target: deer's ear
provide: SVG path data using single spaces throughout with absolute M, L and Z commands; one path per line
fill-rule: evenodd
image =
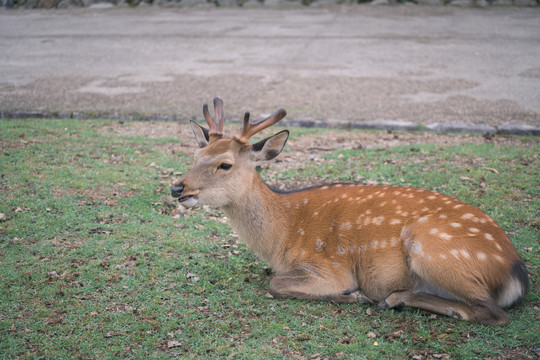
M 289 130 L 284 130 L 272 136 L 262 140 L 252 145 L 251 149 L 253 156 L 254 160 L 258 161 L 263 160 L 270 160 L 276 157 L 283 149 L 288 139 L 289 135 Z
M 209 130 L 199 125 L 193 121 L 191 121 L 191 127 L 194 133 L 197 142 L 200 148 L 203 148 L 207 146 L 209 142 Z

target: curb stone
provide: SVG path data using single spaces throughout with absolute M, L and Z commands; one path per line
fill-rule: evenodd
M 435 123 L 429 124 L 425 126 L 425 130 L 432 132 L 441 133 L 464 133 L 489 134 L 493 134 L 497 133 L 497 128 L 489 125 L 468 123 L 460 122 L 450 122 L 448 123 Z
M 380 129 L 385 130 L 408 131 L 416 131 L 420 130 L 420 126 L 414 123 L 405 121 L 383 120 L 379 120 L 377 121 L 372 121 L 356 123 L 353 123 L 352 126 L 353 129 Z
M 316 120 L 305 118 L 285 119 L 280 125 L 292 127 L 347 129 L 365 129 L 395 131 L 424 131 L 440 133 L 481 134 L 535 136 L 540 136 L 540 127 L 519 124 L 507 123 L 497 126 L 462 122 L 434 123 L 423 125 L 405 121 L 393 120 L 384 120 L 361 122 L 354 122 L 343 120 Z M 204 118 L 169 115 L 124 115 L 116 113 L 112 114 L 89 114 L 78 112 L 51 112 L 29 111 L 0 111 L 0 118 L 7 119 L 45 119 L 58 118 L 84 120 L 89 119 L 103 119 L 137 121 L 172 121 L 187 122 L 191 121 L 204 122 Z M 228 119 L 229 123 L 240 123 L 240 119 Z
M 526 135 L 533 136 L 540 136 L 540 128 L 528 125 L 522 125 L 516 124 L 506 123 L 497 127 L 497 133 L 500 134 Z

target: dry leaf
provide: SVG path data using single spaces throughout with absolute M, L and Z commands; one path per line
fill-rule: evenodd
M 58 275 L 56 271 L 52 271 L 47 273 L 47 277 L 52 280 L 56 280 L 59 279 L 60 276 Z
M 175 340 L 168 340 L 167 342 L 167 346 L 169 349 L 172 348 L 178 347 L 182 346 L 181 342 L 179 342 Z
M 366 314 L 368 315 L 372 315 L 372 310 L 369 308 L 366 309 Z

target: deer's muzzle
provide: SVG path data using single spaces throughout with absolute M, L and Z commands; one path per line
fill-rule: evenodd
M 171 186 L 171 193 L 172 197 L 177 198 L 181 198 L 184 189 L 184 185 L 182 183 L 180 184 Z

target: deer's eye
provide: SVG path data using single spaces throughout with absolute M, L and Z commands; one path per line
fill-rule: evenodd
M 227 163 L 224 163 L 220 164 L 218 168 L 222 170 L 226 170 L 226 171 L 231 169 L 232 167 L 232 165 Z

